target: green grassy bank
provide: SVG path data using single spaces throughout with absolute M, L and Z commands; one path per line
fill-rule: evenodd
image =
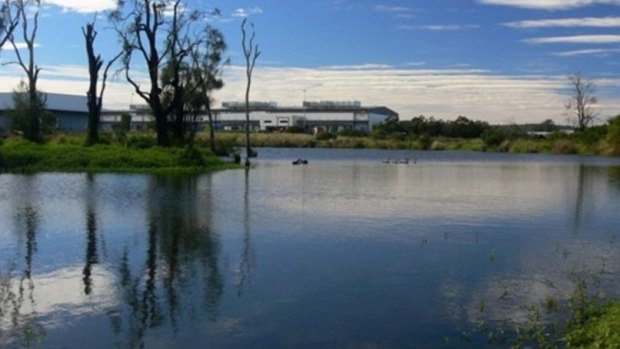
M 353 137 L 337 135 L 317 136 L 306 134 L 282 133 L 252 133 L 251 138 L 252 147 L 271 147 L 320 148 L 381 149 L 400 149 L 446 151 L 472 151 L 491 152 L 524 153 L 567 154 L 620 156 L 620 147 L 611 145 L 606 139 L 591 140 L 578 136 L 570 136 L 547 138 L 516 138 L 504 141 L 498 144 L 487 144 L 480 138 L 467 139 L 463 138 L 434 137 L 376 138 L 370 136 L 360 137 Z M 244 143 L 244 137 L 243 133 L 223 132 L 216 135 L 216 141 L 218 148 L 223 149 L 235 147 L 242 147 Z
M 221 160 L 204 147 L 199 145 L 192 148 L 183 148 L 177 147 L 163 148 L 149 145 L 139 146 L 129 146 L 115 142 L 87 147 L 83 146 L 83 137 L 77 136 L 62 136 L 53 138 L 44 144 L 31 143 L 18 138 L 9 138 L 0 142 L 0 171 L 5 172 L 121 172 L 142 173 L 165 173 L 169 172 L 180 173 L 197 173 L 229 168 L 234 166 Z
M 579 349 L 620 348 L 620 301 L 603 307 L 599 307 L 590 311 L 588 320 L 582 325 L 574 327 L 567 332 L 565 339 L 567 348 L 572 349 Z

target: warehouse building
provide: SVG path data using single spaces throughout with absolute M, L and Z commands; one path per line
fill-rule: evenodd
M 398 119 L 398 113 L 386 107 L 363 107 L 360 101 L 350 102 L 327 101 L 313 102 L 305 101 L 301 107 L 280 107 L 274 102 L 251 102 L 250 107 L 250 122 L 252 131 L 270 131 L 283 130 L 290 127 L 296 127 L 317 132 L 326 131 L 338 132 L 347 129 L 354 129 L 365 132 L 370 132 L 376 125 L 392 119 Z M 221 108 L 214 110 L 214 121 L 217 128 L 230 130 L 240 130 L 245 128 L 245 104 L 237 102 L 224 102 Z
M 57 119 L 57 127 L 63 131 L 72 132 L 81 132 L 87 129 L 88 111 L 85 96 L 72 95 L 52 93 L 45 93 L 46 99 L 46 109 L 54 114 Z M 7 92 L 5 93 L 0 93 L 0 129 L 5 131 L 11 129 L 11 122 L 10 111 L 14 108 L 13 101 L 13 92 Z
M 386 107 L 364 107 L 361 102 L 347 102 L 327 101 L 313 102 L 305 101 L 301 107 L 280 107 L 274 102 L 250 102 L 250 127 L 252 131 L 282 131 L 291 127 L 295 127 L 316 133 L 325 131 L 336 132 L 348 129 L 353 129 L 365 132 L 371 132 L 376 125 L 392 119 L 398 119 L 398 113 Z M 52 112 L 57 118 L 57 125 L 60 130 L 67 132 L 83 132 L 87 129 L 88 112 L 86 96 L 47 93 L 46 109 Z M 102 111 L 101 130 L 110 131 L 113 125 L 120 122 L 123 114 L 131 114 L 131 129 L 136 130 L 146 130 L 154 123 L 147 105 L 131 105 L 128 110 Z M 224 102 L 221 108 L 214 108 L 213 113 L 215 128 L 221 130 L 245 130 L 245 103 L 235 102 Z M 0 93 L 0 130 L 9 130 L 11 126 L 10 111 L 13 107 L 12 93 Z M 208 121 L 208 117 L 202 113 L 197 120 L 202 129 Z

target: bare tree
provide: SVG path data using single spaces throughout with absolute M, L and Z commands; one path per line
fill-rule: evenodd
M 20 16 L 19 12 L 15 8 L 14 2 L 10 0 L 4 0 L 0 6 L 0 50 L 9 39 L 17 27 L 19 23 Z
M 245 17 L 241 24 L 242 38 L 242 46 L 246 64 L 246 73 L 247 81 L 245 97 L 245 105 L 246 119 L 245 136 L 246 156 L 245 165 L 249 167 L 250 163 L 249 159 L 252 154 L 252 150 L 250 144 L 250 138 L 249 134 L 250 130 L 250 122 L 249 118 L 250 112 L 250 105 L 249 100 L 252 77 L 252 74 L 257 60 L 261 53 L 257 44 L 254 43 L 256 34 L 254 30 L 254 23 L 251 24 L 252 32 L 248 43 L 246 35 L 247 36 L 245 27 L 247 19 Z
M 18 61 L 12 63 L 19 65 L 27 76 L 28 99 L 28 126 L 24 134 L 26 138 L 32 141 L 41 141 L 40 119 L 45 105 L 45 98 L 38 92 L 37 83 L 41 68 L 35 64 L 35 42 L 38 29 L 38 24 L 40 4 L 40 0 L 13 0 L 13 3 L 16 7 L 20 20 L 22 32 L 22 38 L 26 46 L 28 56 L 25 60 L 13 32 L 8 39 L 12 45 Z M 29 19 L 29 14 L 33 15 Z M 32 23 L 32 28 L 28 25 Z
M 583 131 L 592 124 L 597 115 L 594 108 L 598 100 L 594 94 L 594 84 L 580 73 L 577 73 L 568 77 L 572 91 L 572 95 L 565 105 L 566 110 L 569 116 L 569 120 L 574 123 L 579 131 Z
M 166 146 L 170 145 L 168 119 L 171 112 L 177 109 L 182 101 L 182 94 L 180 79 L 180 74 L 184 61 L 189 55 L 193 46 L 197 44 L 198 40 L 194 35 L 193 25 L 199 24 L 207 17 L 202 12 L 186 10 L 181 0 L 164 1 L 160 0 L 121 0 L 117 9 L 111 14 L 110 18 L 116 29 L 118 36 L 123 43 L 123 64 L 127 81 L 134 87 L 135 91 L 149 106 L 154 116 L 158 145 Z M 147 68 L 150 85 L 149 90 L 144 90 L 132 74 L 131 66 L 134 55 L 142 58 Z M 166 79 L 162 79 L 161 72 L 162 66 L 169 70 Z M 165 102 L 164 93 L 171 93 L 171 97 Z
M 103 101 L 103 97 L 106 87 L 106 83 L 109 69 L 114 63 L 122 55 L 122 51 L 109 61 L 106 66 L 103 73 L 101 89 L 98 92 L 98 86 L 99 74 L 104 62 L 100 55 L 94 53 L 94 42 L 97 36 L 97 32 L 95 29 L 95 21 L 91 22 L 81 29 L 85 39 L 86 51 L 88 59 L 90 83 L 87 93 L 88 119 L 88 130 L 86 144 L 90 146 L 99 142 L 99 128 Z

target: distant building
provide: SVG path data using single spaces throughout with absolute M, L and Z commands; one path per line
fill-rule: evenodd
M 86 101 L 86 96 L 82 96 L 51 93 L 45 93 L 46 97 L 46 109 L 53 113 L 57 119 L 57 127 L 63 131 L 72 132 L 85 131 L 87 126 L 88 112 Z M 0 93 L 0 129 L 7 130 L 11 128 L 11 122 L 9 112 L 14 108 L 13 101 L 13 92 Z
M 323 131 L 340 131 L 346 129 L 355 129 L 360 131 L 369 132 L 377 125 L 391 119 L 398 119 L 398 113 L 386 107 L 363 107 L 360 101 L 348 102 L 326 101 L 318 102 L 304 102 L 302 107 L 279 107 L 275 102 L 253 102 L 250 106 L 250 126 L 253 131 L 268 131 L 281 130 L 295 126 L 306 130 Z M 245 104 L 236 102 L 224 102 L 221 108 L 213 110 L 215 126 L 221 129 L 240 130 L 245 128 Z
M 386 107 L 365 107 L 359 102 L 319 101 L 321 102 L 304 102 L 301 107 L 280 107 L 274 102 L 250 102 L 250 126 L 252 131 L 270 131 L 283 130 L 294 126 L 309 131 L 319 132 L 326 131 L 338 131 L 349 129 L 370 132 L 376 125 L 392 119 L 398 119 L 398 113 Z M 51 93 L 47 93 L 47 110 L 51 111 L 58 119 L 58 129 L 67 132 L 81 132 L 86 131 L 88 120 L 87 96 L 70 95 Z M 106 110 L 102 111 L 101 130 L 106 131 L 111 131 L 114 124 L 120 122 L 123 114 L 131 114 L 131 124 L 132 130 L 144 130 L 149 128 L 154 121 L 147 105 L 130 105 L 129 110 Z M 240 130 L 245 129 L 245 103 L 235 102 L 224 102 L 221 108 L 213 109 L 214 124 L 217 129 L 230 130 Z M 13 107 L 12 93 L 0 93 L 0 129 L 9 130 L 11 122 L 8 113 Z M 197 121 L 203 127 L 208 121 L 208 117 L 204 114 L 200 114 Z

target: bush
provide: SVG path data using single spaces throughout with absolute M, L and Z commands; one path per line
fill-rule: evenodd
M 152 147 L 156 145 L 156 139 L 150 134 L 133 134 L 127 138 L 127 144 L 126 142 L 127 147 L 139 149 L 144 149 Z
M 565 139 L 559 139 L 554 142 L 553 148 L 553 152 L 556 154 L 576 154 L 577 152 L 577 148 L 573 142 L 569 140 Z
M 301 127 L 297 126 L 293 126 L 286 129 L 286 133 L 299 134 L 306 133 L 304 129 Z
M 335 138 L 337 136 L 329 132 L 321 132 L 316 135 L 316 140 L 320 141 L 329 140 Z
M 608 124 L 606 137 L 607 147 L 608 148 L 606 152 L 610 155 L 620 155 L 620 114 L 610 120 Z
M 425 134 L 421 136 L 420 136 L 418 140 L 420 145 L 420 148 L 423 150 L 429 150 L 433 142 L 431 137 L 429 135 Z
M 496 147 L 500 145 L 506 138 L 506 136 L 499 130 L 495 128 L 491 128 L 486 130 L 482 133 L 481 137 L 485 145 L 491 147 Z
M 354 137 L 358 138 L 360 137 L 364 137 L 368 136 L 368 133 L 357 129 L 346 129 L 339 132 L 340 137 L 341 136 L 348 137 Z
M 432 142 L 430 149 L 434 151 L 441 151 L 445 150 L 445 145 L 441 142 L 438 140 L 436 140 Z

